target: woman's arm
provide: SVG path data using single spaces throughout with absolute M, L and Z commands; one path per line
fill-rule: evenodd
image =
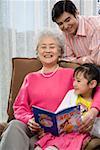
M 92 108 L 96 108 L 99 112 L 100 114 L 100 87 L 99 85 L 96 89 L 96 91 L 93 98 Z
M 95 119 L 99 112 L 98 111 L 96 108 L 91 108 L 82 118 L 82 125 L 80 127 L 80 132 L 84 133 L 87 132 L 88 132 L 92 129 Z
M 28 76 L 26 76 L 22 85 L 22 87 L 21 87 L 17 97 L 16 97 L 13 108 L 14 110 L 14 114 L 15 118 L 27 124 L 30 118 L 31 119 L 33 116 L 33 114 L 29 105 L 29 100 L 28 102 L 29 99 L 28 94 L 28 90 L 27 90 L 29 82 L 28 84 Z
M 99 115 L 100 111 L 100 86 L 98 86 L 96 90 L 95 94 L 93 98 L 93 101 L 91 109 L 86 113 L 87 114 L 83 116 L 82 121 L 83 123 L 80 128 L 80 132 L 85 132 L 90 131 L 92 127 L 94 122 L 97 115 Z

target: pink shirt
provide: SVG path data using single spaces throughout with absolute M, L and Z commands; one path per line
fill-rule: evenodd
M 25 79 L 23 84 L 15 101 L 14 106 L 14 112 L 15 118 L 25 123 L 27 123 L 29 119 L 33 117 L 32 109 L 32 105 L 34 105 L 53 111 L 55 111 L 67 92 L 73 87 L 72 82 L 73 84 L 73 69 L 63 69 L 65 68 L 58 70 L 52 77 L 48 78 L 43 77 L 41 73 L 37 72 L 28 74 Z
M 79 26 L 77 32 L 75 36 L 66 35 L 66 41 L 67 47 L 66 56 L 66 60 L 68 61 L 77 63 L 82 64 L 86 62 L 88 63 L 88 62 L 96 64 L 100 66 L 100 16 L 88 17 L 83 16 L 79 16 Z

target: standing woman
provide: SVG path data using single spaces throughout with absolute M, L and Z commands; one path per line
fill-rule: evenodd
M 40 133 L 39 135 L 41 129 L 39 125 L 34 121 L 34 116 L 32 112 L 32 105 L 35 105 L 49 110 L 54 112 L 57 108 L 63 99 L 67 91 L 68 92 L 71 88 L 72 90 L 73 76 L 73 69 L 65 69 L 60 67 L 58 63 L 59 57 L 61 57 L 63 53 L 64 49 L 64 43 L 63 36 L 62 36 L 57 33 L 49 31 L 46 31 L 41 34 L 38 41 L 37 48 L 37 53 L 38 57 L 43 65 L 42 69 L 37 72 L 33 72 L 28 74 L 25 78 L 22 86 L 15 101 L 14 106 L 14 115 L 16 119 L 11 121 L 9 124 L 8 128 L 6 130 L 3 134 L 0 147 L 0 150 L 30 150 L 30 146 L 32 144 L 31 149 L 34 149 L 34 143 L 40 137 Z M 30 138 L 33 137 L 33 140 Z M 31 140 L 32 142 L 30 145 Z
M 61 30 L 62 30 L 66 37 L 66 46 L 67 44 L 66 51 L 66 61 L 81 64 L 88 63 L 92 63 L 98 65 L 100 68 L 100 16 L 80 16 L 77 8 L 73 2 L 74 1 L 68 0 L 58 0 L 54 5 L 52 11 L 52 21 L 56 23 Z

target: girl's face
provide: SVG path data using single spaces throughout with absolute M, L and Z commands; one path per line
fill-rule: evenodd
M 39 58 L 43 65 L 49 65 L 56 64 L 58 60 L 58 58 L 61 54 L 60 53 L 60 48 L 57 41 L 52 37 L 50 36 L 47 36 L 43 37 L 40 41 L 40 42 L 38 46 L 38 54 Z
M 88 81 L 85 77 L 84 79 L 83 73 L 80 72 L 76 75 L 75 75 L 73 84 L 75 91 L 76 94 L 81 95 L 82 95 L 82 96 L 87 94 L 91 89 L 89 85 Z

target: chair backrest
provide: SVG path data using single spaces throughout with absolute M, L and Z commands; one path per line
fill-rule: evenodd
M 8 122 L 14 118 L 13 111 L 13 104 L 15 99 L 22 84 L 23 80 L 27 73 L 28 74 L 30 72 L 34 72 L 39 70 L 40 68 L 41 70 L 42 65 L 40 61 L 36 58 L 12 58 L 12 75 L 11 79 L 10 92 L 8 102 L 7 112 L 8 114 Z M 61 61 L 59 62 L 60 66 L 67 68 L 74 68 L 78 66 L 77 64 L 69 63 L 68 63 L 65 61 Z

